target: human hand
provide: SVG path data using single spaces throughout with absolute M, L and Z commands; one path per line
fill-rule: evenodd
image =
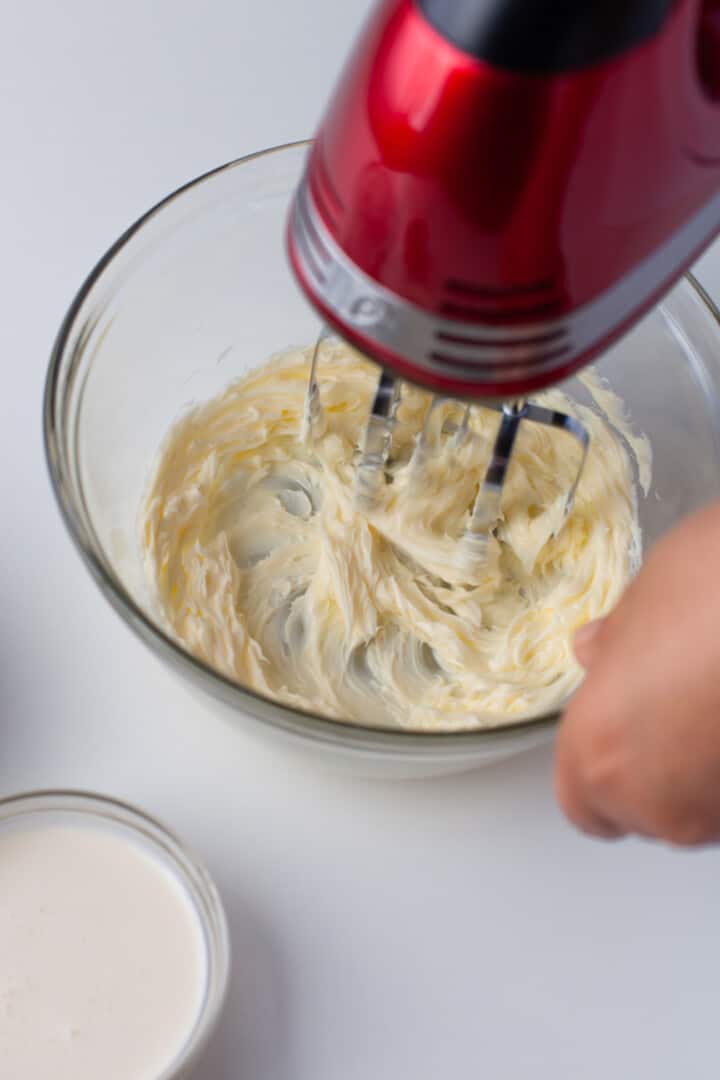
M 559 803 L 572 822 L 588 833 L 612 839 L 632 832 L 686 846 L 720 840 L 720 503 L 682 522 L 652 549 L 642 569 L 610 616 L 581 630 L 575 640 L 576 655 L 588 673 L 561 722 L 556 753 L 555 780 Z

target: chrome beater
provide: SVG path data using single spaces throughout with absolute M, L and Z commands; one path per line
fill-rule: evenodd
M 473 507 L 463 540 L 470 558 L 483 556 L 487 545 L 488 537 L 497 525 L 501 515 L 501 499 L 517 434 L 521 423 L 526 422 L 538 423 L 566 433 L 574 438 L 581 447 L 581 459 L 573 482 L 567 493 L 559 529 L 570 514 L 584 467 L 589 445 L 589 433 L 580 421 L 565 413 L 522 400 L 509 403 L 485 406 L 501 412 L 502 417 L 488 466 Z
M 401 383 L 387 372 L 381 371 L 377 387 L 365 430 L 360 459 L 357 464 L 355 478 L 355 501 L 360 509 L 370 511 L 376 505 L 381 488 L 385 482 L 385 474 L 393 440 L 393 431 L 401 396 Z
M 476 407 L 489 408 L 502 415 L 487 467 L 461 540 L 460 561 L 470 569 L 484 561 L 489 539 L 500 521 L 502 496 L 519 428 L 525 422 L 540 424 L 565 433 L 576 441 L 581 451 L 579 466 L 565 500 L 562 517 L 555 534 L 570 514 L 586 460 L 589 444 L 589 432 L 579 420 L 565 413 L 521 399 L 499 404 L 484 401 Z M 401 401 L 402 381 L 383 370 L 380 374 L 365 430 L 355 474 L 355 499 L 357 507 L 368 514 L 376 507 L 386 481 L 398 409 Z M 437 424 L 441 423 L 441 433 L 448 437 L 450 452 L 458 451 L 471 434 L 471 404 L 466 404 L 459 423 L 441 420 L 442 407 L 456 400 L 433 394 L 407 466 L 411 482 L 422 482 L 423 469 L 436 444 L 433 438 Z M 306 445 L 322 435 L 325 429 L 325 418 L 320 400 L 317 370 L 321 346 L 336 335 L 324 327 L 314 347 L 305 401 L 301 438 Z

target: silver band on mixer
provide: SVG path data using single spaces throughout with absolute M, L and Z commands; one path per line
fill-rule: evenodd
M 684 264 L 701 247 L 710 226 L 720 215 L 720 192 L 662 245 L 616 284 L 596 299 L 561 318 L 517 326 L 500 326 L 439 317 L 392 293 L 358 268 L 344 253 L 318 214 L 305 179 L 296 195 L 292 219 L 292 231 L 298 255 L 308 282 L 340 325 L 353 327 L 391 352 L 412 358 L 415 364 L 426 371 L 447 376 L 449 368 L 458 380 L 481 383 L 507 382 L 509 374 L 520 383 L 524 379 L 558 367 L 559 352 L 578 357 L 606 336 L 609 326 L 619 326 L 657 292 L 668 279 L 668 268 Z M 435 359 L 441 341 L 443 361 Z M 548 348 L 548 337 L 552 335 L 552 349 Z

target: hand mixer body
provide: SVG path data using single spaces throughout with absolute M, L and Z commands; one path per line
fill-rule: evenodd
M 289 221 L 288 242 L 294 272 L 313 305 L 341 335 L 395 373 L 447 395 L 484 400 L 516 398 L 559 380 L 589 360 L 645 312 L 707 244 L 720 226 L 720 105 L 720 0 L 595 0 L 582 4 L 560 0 L 384 0 L 374 11 L 350 59 L 318 133 Z

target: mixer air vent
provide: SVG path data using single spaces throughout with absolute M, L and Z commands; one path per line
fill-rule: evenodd
M 442 305 L 442 312 L 455 318 L 481 321 L 489 325 L 505 323 L 509 320 L 547 319 L 562 311 L 564 299 L 559 283 L 554 278 L 508 286 L 493 286 L 450 278 L 445 284 L 447 298 Z
M 504 308 L 500 314 L 497 300 L 493 311 L 498 314 L 498 319 L 490 320 L 485 312 L 477 315 L 486 325 L 486 329 L 477 328 L 477 334 L 471 325 L 464 328 L 435 328 L 433 347 L 428 355 L 433 363 L 459 370 L 470 364 L 477 370 L 485 370 L 491 374 L 500 367 L 506 375 L 521 376 L 537 365 L 543 366 L 561 361 L 571 350 L 567 325 L 563 323 L 534 330 L 521 323 L 515 326 L 493 329 L 493 323 L 506 323 L 514 318 L 512 312 Z
M 474 373 L 484 372 L 489 376 L 497 375 L 499 368 L 506 377 L 519 377 L 532 374 L 534 369 L 563 359 L 571 351 L 569 344 L 561 344 L 554 348 L 545 348 L 524 344 L 521 352 L 516 353 L 518 359 L 514 358 L 512 350 L 516 343 L 503 343 L 502 353 L 498 353 L 496 341 L 495 355 L 491 356 L 492 350 L 485 352 L 479 348 L 474 351 L 465 351 L 459 356 L 446 351 L 434 350 L 429 355 L 430 360 L 436 364 L 461 371 L 471 367 Z

